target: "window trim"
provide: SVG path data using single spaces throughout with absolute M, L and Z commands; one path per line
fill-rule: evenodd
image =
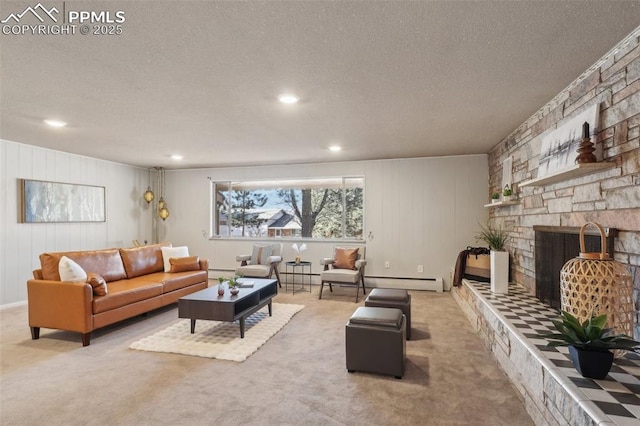
M 360 243 L 364 242 L 366 217 L 365 210 L 365 175 L 346 175 L 337 177 L 284 178 L 280 179 L 250 179 L 244 180 L 216 179 L 209 177 L 209 240 L 258 241 L 268 241 L 319 242 L 347 242 Z M 335 182 L 339 179 L 342 183 L 341 188 L 342 205 L 341 232 L 342 237 L 338 238 L 277 236 L 271 237 L 267 235 L 259 236 L 242 236 L 220 235 L 214 231 L 219 227 L 218 216 L 214 206 L 217 201 L 215 185 L 224 185 L 228 187 L 223 192 L 231 193 L 234 189 L 233 183 L 239 183 L 244 190 L 250 190 L 251 186 L 259 186 L 255 189 L 265 189 L 265 187 L 274 189 L 290 189 L 292 183 L 282 186 L 273 186 L 279 182 L 293 182 L 301 184 L 294 189 L 306 189 L 303 182 L 313 182 L 312 188 L 328 188 L 321 183 L 331 180 Z M 362 237 L 345 236 L 347 229 L 347 210 L 346 206 L 347 196 L 345 189 L 350 188 L 362 188 Z M 361 181 L 361 185 L 347 185 L 346 182 L 351 179 L 357 179 Z M 247 183 L 252 185 L 247 187 Z M 260 185 L 265 182 L 265 186 Z

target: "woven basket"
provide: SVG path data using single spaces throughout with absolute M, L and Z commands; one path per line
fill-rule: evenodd
M 605 251 L 605 234 L 601 225 L 589 221 L 580 228 L 580 255 L 576 258 L 570 260 L 565 263 L 560 273 L 561 285 L 561 309 L 570 313 L 582 322 L 594 315 L 607 314 L 608 321 L 607 326 L 613 328 L 616 333 L 623 333 L 631 337 L 634 335 L 633 328 L 634 315 L 633 310 L 633 288 L 630 274 L 624 265 L 610 258 Z M 585 253 L 584 231 L 589 224 L 597 227 L 600 233 L 601 241 L 601 253 Z M 621 356 L 626 351 L 614 351 L 616 356 Z

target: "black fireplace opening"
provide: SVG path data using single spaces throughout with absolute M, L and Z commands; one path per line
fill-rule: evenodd
M 578 256 L 580 251 L 580 227 L 534 226 L 535 238 L 535 264 L 536 286 L 535 294 L 538 299 L 556 309 L 561 309 L 560 288 L 560 272 L 564 264 L 569 260 Z M 601 252 L 601 238 L 598 230 L 585 228 L 585 252 Z M 614 240 L 617 234 L 617 228 L 604 228 L 606 237 L 606 251 L 613 258 Z

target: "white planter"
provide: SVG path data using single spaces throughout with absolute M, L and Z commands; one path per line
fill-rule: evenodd
M 506 251 L 490 251 L 490 257 L 491 271 L 490 279 L 491 291 L 495 293 L 504 294 L 508 293 L 509 262 L 509 253 Z

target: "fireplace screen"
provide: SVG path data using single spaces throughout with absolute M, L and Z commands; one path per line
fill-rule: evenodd
M 564 264 L 569 260 L 579 255 L 580 249 L 579 235 L 580 227 L 562 227 L 534 226 L 535 236 L 536 297 L 543 302 L 557 309 L 561 309 L 560 288 L 560 272 Z M 600 252 L 600 236 L 598 232 L 589 229 L 585 234 L 585 248 L 587 252 Z M 617 229 L 605 227 L 607 251 L 613 258 L 613 247 L 614 239 L 617 234 Z

